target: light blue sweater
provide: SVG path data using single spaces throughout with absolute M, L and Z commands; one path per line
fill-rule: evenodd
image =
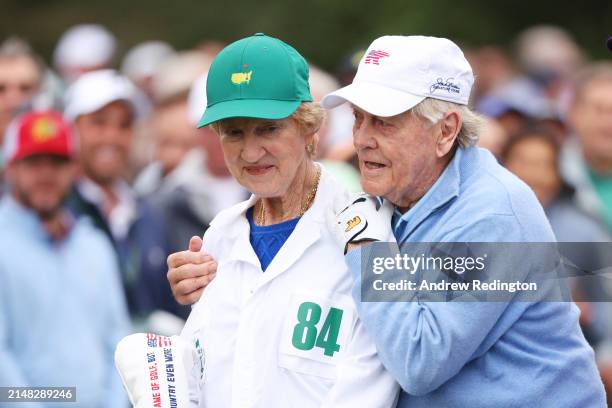
M 355 279 L 354 295 L 360 316 L 376 343 L 382 362 L 404 389 L 397 406 L 411 408 L 458 407 L 605 407 L 605 394 L 595 363 L 592 349 L 586 342 L 578 324 L 579 311 L 572 302 L 424 302 L 361 302 L 361 249 L 350 251 L 346 258 Z M 459 149 L 437 182 L 417 204 L 401 217 L 394 232 L 398 241 L 413 242 L 552 242 L 554 237 L 541 206 L 527 186 L 498 164 L 488 151 L 476 148 Z
M 121 408 L 127 406 L 127 398 L 114 365 L 114 350 L 118 341 L 129 332 L 129 324 L 114 253 L 107 239 L 84 218 L 75 222 L 66 238 L 60 243 L 51 241 L 34 213 L 20 205 L 7 194 L 0 203 L 0 386 L 76 386 L 77 403 L 13 404 L 20 407 L 106 407 Z

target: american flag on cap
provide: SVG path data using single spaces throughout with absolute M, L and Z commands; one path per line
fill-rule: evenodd
M 382 58 L 388 57 L 391 55 L 390 54 L 384 51 L 378 50 L 370 50 L 365 57 L 364 65 L 365 64 L 370 64 L 379 65 L 379 60 Z

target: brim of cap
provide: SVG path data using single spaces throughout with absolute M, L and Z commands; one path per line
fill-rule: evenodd
M 95 112 L 114 102 L 125 102 L 131 109 L 135 119 L 139 119 L 142 115 L 142 110 L 139 108 L 138 103 L 133 97 L 117 96 L 111 96 L 96 98 L 84 101 L 80 101 L 78 104 L 68 105 L 64 112 L 64 117 L 69 121 L 74 121 L 77 117 Z
M 211 106 L 207 107 L 202 117 L 197 126 L 199 128 L 224 119 L 241 117 L 278 120 L 286 118 L 293 114 L 297 109 L 301 105 L 302 101 L 286 101 L 272 100 L 250 99 L 241 99 L 222 102 L 217 103 Z
M 12 162 L 35 156 L 55 156 L 70 159 L 74 156 L 71 153 L 61 149 L 28 149 L 30 150 L 20 152 L 14 156 L 10 158 L 10 162 Z
M 324 108 L 329 109 L 336 107 L 346 102 L 348 102 L 373 115 L 383 117 L 388 117 L 400 114 L 410 109 L 425 99 L 425 97 L 412 94 L 378 84 L 369 82 L 356 82 L 327 95 L 322 99 L 321 103 Z

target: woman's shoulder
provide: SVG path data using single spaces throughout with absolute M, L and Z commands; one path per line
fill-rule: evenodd
M 253 197 L 251 197 L 244 201 L 238 203 L 222 210 L 214 217 L 210 224 L 210 228 L 223 228 L 234 223 L 238 218 L 243 217 L 246 212 L 254 203 Z
M 204 235 L 204 249 L 214 256 L 218 254 L 223 242 L 227 241 L 231 241 L 234 236 L 238 233 L 243 223 L 249 223 L 246 219 L 245 213 L 253 204 L 253 196 L 247 200 L 236 204 L 221 211 L 214 217 Z

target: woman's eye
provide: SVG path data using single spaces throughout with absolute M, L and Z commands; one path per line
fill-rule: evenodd
M 279 128 L 279 126 L 271 125 L 269 126 L 265 126 L 258 129 L 258 133 L 263 134 L 272 133 L 276 132 Z

